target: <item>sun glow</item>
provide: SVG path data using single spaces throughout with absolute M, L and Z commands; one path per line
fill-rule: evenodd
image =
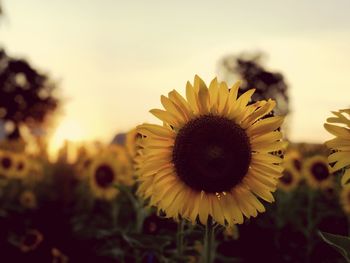
M 69 146 L 67 150 L 68 158 L 70 161 L 73 157 L 74 153 L 72 153 L 72 146 L 75 144 L 77 144 L 87 138 L 86 128 L 85 130 L 80 123 L 75 120 L 69 119 L 64 119 L 53 134 L 50 140 L 49 147 L 49 155 L 51 160 L 57 159 L 59 150 L 63 147 L 66 142 L 67 142 Z

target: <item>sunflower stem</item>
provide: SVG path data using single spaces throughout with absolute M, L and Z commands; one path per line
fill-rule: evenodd
M 112 216 L 112 226 L 115 227 L 117 226 L 117 222 L 119 213 L 119 207 L 118 203 L 114 200 L 112 203 L 112 212 L 111 210 Z
M 308 194 L 308 200 L 307 219 L 307 236 L 308 240 L 307 249 L 307 262 L 310 262 L 310 258 L 312 251 L 313 243 L 312 245 L 313 240 L 312 237 L 314 225 L 313 220 L 313 209 L 314 195 L 315 193 L 313 189 L 309 189 Z
M 214 239 L 214 228 L 213 221 L 211 216 L 209 216 L 208 219 L 205 229 L 204 244 L 204 248 L 205 252 L 204 257 L 204 263 L 212 263 L 214 258 L 214 254 L 215 254 L 213 243 Z
M 184 227 L 185 223 L 183 219 L 180 219 L 178 224 L 177 233 L 177 248 L 178 256 L 181 257 L 182 257 L 183 253 L 184 243 Z

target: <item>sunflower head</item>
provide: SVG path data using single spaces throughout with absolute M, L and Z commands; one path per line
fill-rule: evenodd
M 43 240 L 43 236 L 38 230 L 34 229 L 29 229 L 21 238 L 20 240 L 19 247 L 22 252 L 25 253 L 35 250 L 40 244 Z
M 282 191 L 289 192 L 295 189 L 298 185 L 300 181 L 300 174 L 292 163 L 288 162 L 285 162 L 283 174 L 279 179 L 279 181 L 278 188 L 282 190 Z
M 115 186 L 117 184 L 131 185 L 133 181 L 131 173 L 132 173 L 132 169 L 130 161 L 126 154 L 125 150 L 121 147 L 117 146 L 113 146 L 105 150 L 93 159 L 90 165 L 89 178 L 90 185 L 93 193 L 96 198 L 99 198 L 109 200 L 113 199 L 119 193 Z
M 187 219 L 194 223 L 198 220 L 205 225 L 209 216 L 222 225 L 230 225 L 243 222 L 243 215 L 248 218 L 264 211 L 264 207 L 258 197 L 270 202 L 274 201 L 271 192 L 275 191 L 277 183 L 283 169 L 280 165 L 283 159 L 271 153 L 281 150 L 285 147 L 279 128 L 284 118 L 276 116 L 269 116 L 276 103 L 271 100 L 265 101 L 249 102 L 254 90 L 250 90 L 238 97 L 239 82 L 229 88 L 226 83 L 214 79 L 208 87 L 197 75 L 193 86 L 188 82 L 186 88 L 186 99 L 173 89 L 167 96 L 161 96 L 161 101 L 165 110 L 154 109 L 150 112 L 162 121 L 164 125 L 146 124 L 138 126 L 138 133 L 143 135 L 138 144 L 140 148 L 138 174 L 140 183 L 138 193 L 145 198 L 150 200 L 150 204 L 165 212 L 168 217 L 178 218 L 179 216 Z
M 319 155 L 317 156 L 313 156 L 306 160 L 303 169 L 303 175 L 304 175 L 309 186 L 313 188 L 325 189 L 326 188 L 332 186 L 333 182 L 333 177 L 330 170 L 326 157 Z
M 302 157 L 300 152 L 296 149 L 289 149 L 285 154 L 284 159 L 286 163 L 290 163 L 294 168 L 295 169 L 299 172 L 301 172 L 302 168 Z
M 332 164 L 332 171 L 337 171 L 345 167 L 346 171 L 341 180 L 342 185 L 344 185 L 349 181 L 350 177 L 350 115 L 350 109 L 344 109 L 337 112 L 331 112 L 335 115 L 327 119 L 327 123 L 324 124 L 325 129 L 333 135 L 336 136 L 335 138 L 326 142 L 327 147 L 333 150 L 333 153 L 328 157 L 328 161 Z
M 24 208 L 31 209 L 35 208 L 37 205 L 37 200 L 35 195 L 33 191 L 27 190 L 23 192 L 22 192 L 19 198 L 20 203 Z
M 30 167 L 30 165 L 28 159 L 25 154 L 17 154 L 15 155 L 14 156 L 14 160 L 13 167 L 14 165 L 13 173 L 14 177 L 21 179 L 26 178 L 24 177 L 28 174 Z

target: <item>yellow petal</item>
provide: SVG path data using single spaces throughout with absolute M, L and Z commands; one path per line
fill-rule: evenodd
M 161 98 L 161 102 L 166 111 L 174 115 L 179 123 L 184 123 L 187 121 L 187 117 L 179 107 L 175 104 L 168 98 L 162 95 Z
M 211 82 L 209 86 L 210 104 L 210 109 L 213 114 L 217 113 L 217 102 L 219 87 L 218 83 L 217 78 L 214 78 Z
M 254 161 L 267 162 L 265 163 L 275 164 L 279 164 L 283 162 L 283 159 L 277 156 L 267 153 L 259 153 L 257 154 L 252 154 L 252 163 L 254 163 Z
M 214 195 L 212 195 L 211 197 L 210 195 L 210 200 L 212 208 L 213 216 L 213 217 L 219 224 L 224 225 L 225 225 L 225 219 L 219 199 Z
M 336 136 L 339 137 L 347 139 L 350 139 L 350 129 L 347 129 L 343 127 L 340 127 L 338 126 L 325 123 L 324 126 L 327 131 Z
M 347 169 L 341 179 L 341 185 L 343 186 L 347 184 L 350 179 L 350 169 Z
M 158 109 L 154 109 L 150 110 L 150 114 L 151 113 L 158 118 L 166 123 L 170 124 L 172 127 L 176 127 L 176 128 L 180 127 L 180 123 L 174 115 L 166 111 L 165 111 Z
M 241 123 L 242 128 L 246 128 L 253 124 L 256 121 L 272 111 L 276 104 L 275 101 L 270 100 L 265 104 L 254 112 L 248 117 L 244 120 L 242 124 Z
M 183 112 L 187 117 L 187 119 L 191 119 L 193 115 L 192 109 L 191 108 L 187 101 L 175 90 L 174 90 L 170 92 L 169 91 L 168 97 L 169 95 L 169 99 L 171 99 Z
M 270 117 L 259 121 L 255 123 L 246 130 L 247 133 L 249 137 L 261 134 L 266 133 L 277 130 L 282 124 L 284 119 L 284 117 L 280 116 L 273 116 L 275 117 Z
M 252 144 L 252 150 L 255 151 L 262 153 L 264 153 L 276 151 L 282 150 L 286 148 L 288 144 L 288 142 L 284 141 L 278 141 L 276 142 L 265 142 Z
M 218 103 L 218 112 L 222 114 L 226 107 L 228 97 L 229 93 L 227 84 L 225 82 L 221 82 L 219 85 Z
M 175 135 L 174 131 L 170 129 L 163 127 L 159 125 L 151 124 L 144 124 L 137 126 L 137 132 L 146 136 L 150 136 L 154 135 L 166 138 L 173 138 Z
M 250 142 L 253 146 L 253 144 L 270 143 L 282 139 L 282 133 L 278 131 L 274 131 L 263 134 L 260 134 L 250 139 Z
M 329 164 L 330 163 L 332 163 L 338 161 L 342 159 L 346 159 L 350 160 L 350 152 L 336 152 L 332 154 L 328 157 Z
M 238 98 L 236 102 L 238 105 L 239 109 L 242 109 L 247 105 L 255 91 L 255 89 L 251 89 L 249 90 L 244 93 Z
M 199 112 L 199 108 L 197 99 L 197 95 L 194 90 L 194 89 L 190 83 L 191 82 L 187 82 L 186 87 L 186 95 L 187 101 L 188 101 L 191 108 L 194 113 L 198 113 Z
M 209 111 L 209 92 L 206 86 L 200 83 L 198 96 L 200 109 L 201 114 L 207 114 Z
M 204 193 L 201 198 L 199 206 L 199 216 L 200 222 L 204 225 L 208 224 L 207 223 L 209 213 L 208 208 L 209 200 L 208 202 L 208 197 L 206 193 Z

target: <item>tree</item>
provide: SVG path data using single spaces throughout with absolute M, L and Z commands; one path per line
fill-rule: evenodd
M 59 102 L 58 98 L 54 94 L 57 87 L 55 83 L 51 81 L 47 75 L 40 72 L 33 68 L 26 60 L 9 57 L 3 49 L 0 49 L 0 118 L 7 126 L 12 126 L 12 130 L 8 133 L 8 138 L 12 139 L 16 139 L 20 138 L 19 128 L 21 124 L 33 127 L 42 127 L 46 122 L 48 115 L 57 109 Z
M 232 78 L 237 79 L 237 76 L 244 81 L 240 92 L 242 93 L 252 88 L 257 89 L 252 98 L 255 101 L 264 99 L 273 98 L 277 103 L 275 112 L 280 115 L 286 115 L 289 111 L 289 98 L 287 93 L 288 87 L 282 74 L 277 72 L 271 72 L 265 69 L 262 65 L 262 54 L 257 54 L 253 55 L 227 56 L 220 60 L 219 69 L 223 76 L 222 76 L 226 81 L 230 81 Z

